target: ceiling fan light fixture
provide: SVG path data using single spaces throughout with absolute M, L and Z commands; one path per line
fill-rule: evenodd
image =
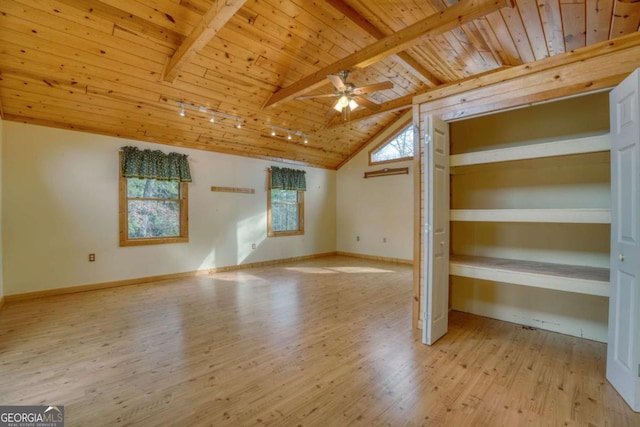
M 349 74 L 349 70 L 343 70 L 335 74 L 328 74 L 326 77 L 333 86 L 333 93 L 324 93 L 313 95 L 298 96 L 296 99 L 308 99 L 336 97 L 337 101 L 333 104 L 332 108 L 343 115 L 347 121 L 348 117 L 348 113 L 362 107 L 378 112 L 381 108 L 379 104 L 369 99 L 366 95 L 378 91 L 390 89 L 394 87 L 393 82 L 389 81 L 379 82 L 363 86 L 357 86 L 353 83 L 347 81 Z
M 334 106 L 333 108 L 338 112 L 342 112 L 344 108 L 350 106 L 351 102 L 355 102 L 350 99 L 347 95 L 342 95 L 338 100 Z

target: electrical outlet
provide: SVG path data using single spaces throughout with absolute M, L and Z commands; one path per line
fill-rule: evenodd
M 90 253 L 88 257 L 89 262 L 95 262 L 95 255 L 94 253 Z
M 386 237 L 383 237 L 383 243 L 386 243 L 387 241 Z
M 252 244 L 252 249 L 256 249 L 256 247 L 257 247 L 255 243 Z
M 360 241 L 360 236 L 356 236 L 356 241 L 360 242 L 358 241 Z

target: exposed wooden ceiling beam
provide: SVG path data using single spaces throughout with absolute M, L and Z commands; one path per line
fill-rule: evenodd
M 380 111 L 361 110 L 354 113 L 349 118 L 351 122 L 368 119 L 382 113 L 408 108 L 413 104 L 426 104 L 424 108 L 446 120 L 456 119 L 494 112 L 530 103 L 541 102 L 610 87 L 621 81 L 622 77 L 640 66 L 640 33 L 636 32 L 631 34 L 523 65 L 505 68 L 461 81 L 443 85 L 416 95 L 404 96 L 382 104 Z M 326 128 L 333 128 L 343 123 L 333 119 Z
M 370 35 L 379 40 L 387 36 L 381 30 L 366 19 L 343 0 L 326 0 L 326 2 L 340 12 L 346 17 Z M 425 68 L 414 58 L 408 52 L 398 52 L 394 59 L 407 69 L 410 72 L 430 87 L 436 86 L 442 83 L 436 76 Z
M 344 58 L 276 92 L 268 99 L 263 108 L 272 107 L 279 105 L 325 84 L 327 75 L 354 68 L 363 68 L 379 61 L 386 57 L 405 50 L 423 37 L 440 34 L 507 6 L 513 6 L 512 0 L 461 0 L 460 2 L 438 13 L 434 14 L 376 42 L 371 45 Z
M 209 43 L 209 42 L 246 2 L 248 0 L 216 0 L 212 6 L 203 16 L 200 22 L 196 26 L 171 57 L 165 67 L 163 74 L 163 79 L 168 82 L 173 82 L 184 65 L 188 63 L 194 55 Z
M 414 95 L 412 94 L 401 97 L 392 100 L 381 104 L 379 104 L 381 108 L 375 111 L 367 109 L 362 109 L 350 114 L 348 121 L 353 122 L 367 119 L 380 114 L 394 112 L 406 109 L 411 107 Z M 328 129 L 339 126 L 345 123 L 341 114 L 336 114 L 329 122 L 326 127 Z

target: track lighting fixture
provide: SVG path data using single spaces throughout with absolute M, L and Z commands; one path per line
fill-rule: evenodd
M 209 122 L 214 123 L 217 121 L 221 123 L 226 119 L 229 120 L 235 120 L 236 122 L 235 127 L 239 129 L 242 127 L 242 120 L 240 117 L 224 113 L 218 111 L 212 110 L 204 106 L 200 106 L 186 103 L 180 101 L 176 101 L 176 105 L 180 106 L 180 110 L 179 115 L 184 118 L 186 114 L 186 109 L 193 110 L 198 112 L 209 116 Z M 215 120 L 217 119 L 224 119 L 222 120 Z
M 309 139 L 309 135 L 299 130 L 288 129 L 273 125 L 268 125 L 271 130 L 269 134 L 273 137 L 277 137 L 279 136 L 284 137 L 288 140 L 293 140 L 294 135 L 302 138 L 304 143 L 308 145 Z M 280 132 L 280 135 L 277 133 Z

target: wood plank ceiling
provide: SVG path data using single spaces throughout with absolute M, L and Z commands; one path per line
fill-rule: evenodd
M 1 0 L 0 5 L 0 109 L 3 119 L 254 157 L 279 159 L 333 170 L 410 108 L 413 96 L 477 76 L 529 63 L 639 31 L 640 4 L 639 0 L 517 0 L 513 2 L 486 0 L 215 0 Z M 336 98 L 296 99 L 296 96 L 334 92 L 325 75 L 351 69 L 350 81 L 357 86 L 392 81 L 395 87 L 366 95 L 383 107 L 377 112 L 361 107 L 346 120 L 338 114 L 330 114 Z M 242 118 L 242 127 L 237 129 L 235 120 L 218 116 L 212 124 L 208 112 L 188 109 L 182 118 L 178 101 Z M 287 139 L 285 129 L 292 129 L 292 140 Z M 308 143 L 295 133 L 308 134 Z M 275 125 L 278 136 L 270 135 Z

